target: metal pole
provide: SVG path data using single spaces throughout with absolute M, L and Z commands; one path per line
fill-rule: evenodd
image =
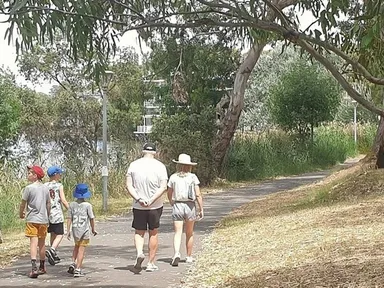
M 357 102 L 354 106 L 354 141 L 356 145 L 357 142 Z
M 107 96 L 108 92 L 106 86 L 104 86 L 102 90 L 103 101 L 103 105 L 102 109 L 103 113 L 103 131 L 102 135 L 103 141 L 102 168 L 102 185 L 103 207 L 103 211 L 106 212 L 108 208 L 107 206 L 108 192 L 108 163 L 107 136 Z

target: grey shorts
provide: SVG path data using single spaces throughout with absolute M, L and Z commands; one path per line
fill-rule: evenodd
M 187 202 L 175 202 L 173 206 L 172 207 L 172 219 L 175 221 L 195 221 L 197 217 L 196 212 L 196 207 L 195 202 L 189 201 Z

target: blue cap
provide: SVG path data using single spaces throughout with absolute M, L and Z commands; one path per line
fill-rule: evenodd
M 65 171 L 63 169 L 58 166 L 52 166 L 48 168 L 47 173 L 48 176 L 51 177 L 57 174 L 61 174 Z
M 89 189 L 88 185 L 83 183 L 79 183 L 81 184 L 77 184 L 73 193 L 73 197 L 79 199 L 90 198 L 91 196 L 91 191 Z

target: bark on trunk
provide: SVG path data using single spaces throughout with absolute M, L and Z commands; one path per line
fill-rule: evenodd
M 246 85 L 250 75 L 256 64 L 267 42 L 260 41 L 259 43 L 255 43 L 239 68 L 236 74 L 233 90 L 225 103 L 219 103 L 217 107 L 218 115 L 220 115 L 218 131 L 213 144 L 213 158 L 216 171 L 220 174 L 223 162 L 232 139 L 236 130 L 244 103 L 244 96 Z M 272 2 L 279 11 L 291 5 L 298 3 L 298 0 L 272 0 Z M 271 21 L 276 18 L 276 11 L 270 7 L 267 10 L 266 20 Z
M 384 117 L 381 117 L 376 134 L 372 150 L 372 154 L 375 156 L 376 160 L 376 167 L 379 168 L 384 168 Z
M 219 103 L 218 112 L 220 116 L 218 123 L 218 131 L 213 144 L 213 158 L 215 165 L 215 167 L 220 174 L 222 165 L 232 138 L 236 130 L 241 112 L 244 106 L 244 95 L 247 82 L 252 71 L 255 66 L 266 43 L 258 43 L 252 47 L 237 71 L 233 89 L 230 93 L 230 97 L 228 99 L 228 103 Z

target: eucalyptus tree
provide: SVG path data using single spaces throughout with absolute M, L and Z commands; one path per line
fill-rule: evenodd
M 298 46 L 326 68 L 353 99 L 368 109 L 380 115 L 384 115 L 383 111 L 353 88 L 341 70 L 332 61 L 328 56 L 336 55 L 344 61 L 346 70 L 362 77 L 375 85 L 384 85 L 384 80 L 379 74 L 373 75 L 370 66 L 378 51 L 382 51 L 382 41 L 374 41 L 382 38 L 382 29 L 384 5 L 382 1 L 314 0 L 187 0 L 172 1 L 166 0 L 135 0 L 125 1 L 115 0 L 101 1 L 79 0 L 58 1 L 36 0 L 3 1 L 1 13 L 8 16 L 9 28 L 5 36 L 12 39 L 18 31 L 20 35 L 16 41 L 17 49 L 29 49 L 35 45 L 36 41 L 43 43 L 47 41 L 46 35 L 52 43 L 55 32 L 60 30 L 70 45 L 70 55 L 75 58 L 96 59 L 96 61 L 88 61 L 87 66 L 97 80 L 109 62 L 107 54 L 116 51 L 117 41 L 121 35 L 130 30 L 137 30 L 141 40 L 148 42 L 165 34 L 179 34 L 197 27 L 226 34 L 231 41 L 250 48 L 237 70 L 232 90 L 225 101 L 216 109 L 223 111 L 213 147 L 216 165 L 220 167 L 239 120 L 244 103 L 244 93 L 249 76 L 266 44 L 272 41 L 281 40 Z M 313 25 L 303 30 L 299 29 L 300 15 L 304 11 L 311 11 L 319 28 L 315 30 Z M 362 61 L 360 56 L 370 54 L 374 57 L 367 57 L 368 61 Z M 342 23 L 346 24 L 343 30 L 339 28 Z M 344 20 L 337 18 L 342 15 Z

